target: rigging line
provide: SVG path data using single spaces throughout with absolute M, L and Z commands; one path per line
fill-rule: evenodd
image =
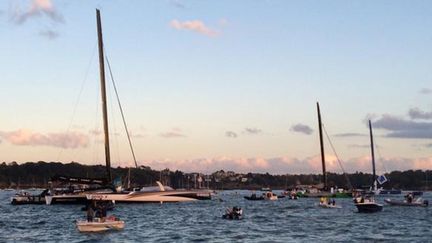
M 108 92 L 110 97 L 109 102 L 110 109 L 111 109 L 109 115 L 110 113 L 110 119 L 112 120 L 110 128 L 113 128 L 113 132 L 111 138 L 114 142 L 113 145 L 115 145 L 115 150 L 116 154 L 118 163 L 120 166 L 121 162 L 120 163 L 121 159 L 119 150 L 118 135 L 119 135 L 117 131 L 117 123 L 112 111 L 114 111 L 113 104 L 112 99 L 113 101 L 112 95 L 112 91 L 109 85 L 108 88 Z M 112 154 L 114 151 L 114 150 L 112 150 Z
M 322 126 L 324 131 L 326 135 L 328 141 L 334 153 L 341 168 L 350 188 L 351 189 L 353 188 L 349 178 L 346 172 L 345 171 L 341 161 L 339 158 L 338 154 L 337 154 L 335 149 L 325 128 L 323 124 Z
M 381 161 L 382 166 L 384 169 L 384 173 L 387 172 L 386 166 L 385 165 L 384 160 L 379 149 L 379 147 L 375 142 L 375 147 L 377 151 L 379 156 L 379 160 Z
M 93 61 L 96 51 L 97 44 L 96 42 L 93 48 L 93 54 L 92 54 L 85 73 L 83 81 L 82 81 L 78 96 L 76 101 L 74 105 L 73 111 L 70 119 L 68 127 L 66 131 L 66 134 L 68 134 L 71 129 L 76 113 L 78 105 L 80 101 L 84 88 L 85 84 L 88 79 L 88 77 Z M 59 160 L 65 148 L 61 148 L 57 156 L 57 161 Z
M 129 132 L 125 118 L 124 114 L 119 97 L 117 89 L 112 72 L 111 66 L 107 55 L 105 57 L 109 71 L 111 79 L 115 92 L 117 99 L 124 126 L 127 136 L 129 144 L 136 168 L 138 168 L 138 167 L 135 154 L 133 148 Z

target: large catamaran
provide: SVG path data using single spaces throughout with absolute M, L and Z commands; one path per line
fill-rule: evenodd
M 65 192 L 56 193 L 54 190 L 48 195 L 45 198 L 47 204 L 62 203 L 80 203 L 88 200 L 92 200 L 96 199 L 101 200 L 107 200 L 119 202 L 156 202 L 160 203 L 165 202 L 179 202 L 200 200 L 211 199 L 212 191 L 204 189 L 196 190 L 175 190 L 168 186 L 164 186 L 159 182 L 157 182 L 158 186 L 154 187 L 145 187 L 139 190 L 130 191 L 116 190 L 112 184 L 110 149 L 109 138 L 108 115 L 107 107 L 106 88 L 105 78 L 104 47 L 103 43 L 101 17 L 99 9 L 96 9 L 97 29 L 98 42 L 99 62 L 100 80 L 103 116 L 104 136 L 105 157 L 106 169 L 106 176 L 105 185 L 101 185 L 93 190 L 78 190 L 74 192 L 63 193 Z
M 308 197 L 351 197 L 351 191 L 343 191 L 345 190 L 337 191 L 331 190 L 328 185 L 325 157 L 324 147 L 323 134 L 323 128 L 320 109 L 319 103 L 317 101 L 317 110 L 318 122 L 319 134 L 320 146 L 320 150 L 322 169 L 322 183 L 311 188 L 306 189 L 306 192 L 299 196 Z

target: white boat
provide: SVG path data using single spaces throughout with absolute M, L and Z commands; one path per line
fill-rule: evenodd
M 75 203 L 84 202 L 88 200 L 105 200 L 114 201 L 119 203 L 126 202 L 182 202 L 211 199 L 212 191 L 208 190 L 176 190 L 164 186 L 158 182 L 158 187 L 145 188 L 140 191 L 123 191 L 119 188 L 116 187 L 116 191 L 110 190 L 95 190 L 91 191 L 87 190 L 61 194 L 52 194 L 46 197 L 46 204 L 61 203 Z M 105 76 L 104 51 L 102 33 L 102 27 L 100 15 L 100 12 L 97 8 L 96 13 L 98 40 L 99 60 L 101 91 L 104 134 L 105 152 L 105 160 L 107 173 L 106 180 L 107 185 L 113 182 L 111 175 L 111 167 L 108 125 L 107 103 L 105 85 Z M 129 142 L 136 165 L 136 162 L 131 143 L 131 140 Z M 129 135 L 126 128 L 127 135 L 129 139 Z
M 108 219 L 104 221 L 103 222 L 99 220 L 90 222 L 86 220 L 78 220 L 76 221 L 76 225 L 79 231 L 82 232 L 99 232 L 113 230 L 121 230 L 125 227 L 125 222 L 120 220 L 114 220 Z
M 387 199 L 383 200 L 388 204 L 394 206 L 409 206 L 424 207 L 428 207 L 429 203 L 428 200 L 423 200 L 422 198 L 418 198 L 415 200 L 410 202 L 407 200 L 401 200 Z
M 321 197 L 320 200 L 319 204 L 317 205 L 323 208 L 339 209 L 342 208 L 341 206 L 337 205 L 336 204 L 334 200 L 333 201 L 333 202 L 329 199 L 326 197 Z
M 273 201 L 278 200 L 278 199 L 277 195 L 270 191 L 265 193 L 264 194 L 264 199 L 267 200 Z
M 318 204 L 318 205 L 323 208 L 337 209 L 341 209 L 342 207 L 338 205 L 329 204 L 324 202 L 325 203 L 321 202 Z
M 127 192 L 111 193 L 100 193 L 86 194 L 87 200 L 100 200 L 113 201 L 117 203 L 134 203 L 138 202 L 145 203 L 153 203 L 176 202 L 186 202 L 200 200 L 207 200 L 211 199 L 212 191 L 210 190 L 175 190 L 170 187 L 164 186 L 157 180 L 158 187 L 146 187 L 138 191 Z

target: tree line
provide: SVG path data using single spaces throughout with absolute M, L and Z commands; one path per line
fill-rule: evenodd
M 172 171 L 168 169 L 158 171 L 146 166 L 141 166 L 138 168 L 121 168 L 123 167 L 112 168 L 111 172 L 114 178 L 121 177 L 123 181 L 127 180 L 129 173 L 132 187 L 155 185 L 155 181 L 160 180 L 164 185 L 168 185 L 174 188 L 202 188 L 207 187 L 213 189 L 259 189 L 263 187 L 269 187 L 273 189 L 285 189 L 298 187 L 301 185 L 316 185 L 320 183 L 322 179 L 322 175 L 312 174 L 294 174 L 274 175 L 267 173 L 250 173 L 244 174 L 221 170 L 208 175 L 197 173 L 185 173 L 181 171 Z M 75 162 L 67 163 L 38 161 L 40 162 L 30 162 L 19 164 L 15 162 L 8 163 L 4 162 L 0 164 L 0 188 L 28 188 L 33 187 L 44 188 L 48 187 L 48 183 L 53 176 L 63 176 L 87 178 L 106 178 L 106 168 L 102 165 L 85 165 Z M 386 189 L 419 190 L 429 190 L 429 180 L 432 179 L 432 170 L 408 170 L 406 171 L 394 171 L 385 174 L 388 180 L 382 187 Z M 329 187 L 348 188 L 364 188 L 369 187 L 372 183 L 372 175 L 367 173 L 358 172 L 347 174 L 327 173 Z

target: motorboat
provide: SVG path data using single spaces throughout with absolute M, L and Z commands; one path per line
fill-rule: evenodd
M 41 193 L 36 195 L 29 194 L 29 193 L 25 191 L 20 191 L 22 192 L 18 193 L 12 197 L 11 198 L 11 204 L 14 205 L 34 204 L 45 204 L 45 196 L 48 191 L 49 190 L 45 190 Z
M 424 207 L 428 207 L 429 203 L 428 200 L 424 200 L 421 198 L 413 199 L 411 200 L 407 199 L 403 200 L 399 200 L 389 199 L 388 198 L 384 200 L 386 203 L 392 206 L 405 206 Z
M 382 211 L 383 207 L 383 205 L 375 202 L 375 199 L 372 197 L 366 197 L 362 196 L 354 199 L 354 203 L 357 208 L 359 213 L 372 213 Z
M 108 217 L 104 220 L 96 218 L 95 220 L 90 222 L 86 220 L 77 220 L 76 223 L 77 229 L 81 232 L 100 232 L 114 230 L 121 230 L 125 227 L 125 222 L 113 216 L 109 216 L 111 217 Z

